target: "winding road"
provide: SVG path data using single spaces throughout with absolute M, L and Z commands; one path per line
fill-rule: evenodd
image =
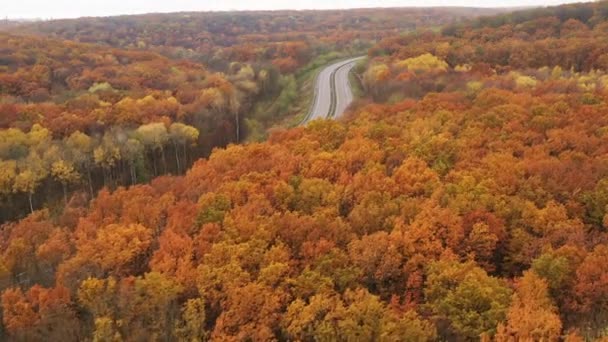
M 326 67 L 318 74 L 316 81 L 314 102 L 309 114 L 303 122 L 305 124 L 315 119 L 340 117 L 353 100 L 353 96 L 349 80 L 349 73 L 356 64 L 356 62 L 365 57 L 357 57 L 337 62 Z

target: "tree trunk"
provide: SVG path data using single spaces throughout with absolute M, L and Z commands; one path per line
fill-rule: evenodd
M 158 174 L 157 170 L 156 161 L 155 151 L 153 149 L 152 154 L 152 162 L 153 166 L 154 176 L 157 176 Z
M 114 189 L 115 180 L 114 173 L 115 167 L 110 167 L 108 175 L 109 175 L 109 187 L 110 189 Z
M 185 173 L 187 169 L 189 164 L 188 159 L 187 151 L 186 147 L 186 143 L 183 143 L 183 147 L 184 161 L 184 173 Z
M 129 164 L 125 161 L 121 159 L 119 163 L 119 168 L 117 176 L 118 181 L 118 185 L 123 185 L 123 183 L 126 184 L 127 182 L 125 179 L 125 170 L 127 164 Z M 127 179 L 129 178 L 127 175 Z
M 30 192 L 29 191 L 28 196 L 29 204 L 31 212 L 32 214 L 34 211 L 33 207 L 32 198 L 33 194 Z
M 92 182 L 91 171 L 89 166 L 87 166 L 87 174 L 89 186 L 90 196 L 91 196 L 90 198 L 92 199 L 94 195 L 93 187 Z
M 67 208 L 68 203 L 67 186 L 67 184 L 63 182 L 62 183 L 64 198 L 64 203 Z
M 176 162 L 177 170 L 177 174 L 181 174 L 180 159 L 179 161 L 178 148 L 177 143 L 174 142 L 174 147 Z
M 239 143 L 240 141 L 240 127 L 239 116 L 238 111 L 235 111 L 235 115 L 236 131 L 236 143 Z
M 136 183 L 136 172 L 135 165 L 133 161 L 132 160 L 129 164 L 129 169 L 131 177 L 131 180 L 132 184 L 130 185 L 135 185 Z
M 108 174 L 107 176 L 108 170 L 104 167 L 102 168 L 103 178 L 103 183 L 104 187 L 107 187 L 108 185 Z
M 161 149 L 161 155 L 163 163 L 163 166 L 164 174 L 167 174 L 167 165 L 164 150 L 164 149 L 161 145 L 160 151 Z

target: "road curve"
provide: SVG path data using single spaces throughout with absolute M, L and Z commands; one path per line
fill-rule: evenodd
M 303 124 L 316 119 L 325 118 L 336 118 L 341 116 L 353 99 L 353 95 L 350 87 L 349 74 L 358 61 L 364 57 L 357 57 L 331 64 L 323 69 L 317 77 L 316 81 L 314 102 L 309 114 Z

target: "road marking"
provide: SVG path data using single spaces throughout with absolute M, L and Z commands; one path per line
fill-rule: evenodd
M 350 88 L 350 83 L 347 75 L 343 85 L 341 84 L 339 88 L 336 82 L 336 76 L 341 69 L 346 68 L 353 68 L 357 61 L 365 57 L 356 57 L 332 64 L 324 68 L 317 76 L 315 83 L 315 92 L 313 96 L 313 103 L 307 115 L 300 124 L 305 124 L 312 120 L 319 118 L 332 118 L 336 116 L 340 99 L 344 97 L 349 97 L 347 92 L 352 92 Z M 329 86 L 329 106 L 327 112 L 319 116 L 319 111 L 324 111 L 322 108 L 327 106 L 327 102 L 322 102 L 324 97 L 328 94 L 322 92 L 327 85 Z M 328 78 L 327 83 L 323 83 L 325 78 Z M 340 89 L 342 96 L 339 96 L 338 89 Z M 326 74 L 331 71 L 329 78 Z

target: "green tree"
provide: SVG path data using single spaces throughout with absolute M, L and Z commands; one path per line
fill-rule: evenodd
M 128 162 L 129 166 L 129 174 L 131 181 L 132 185 L 136 184 L 138 179 L 137 167 L 142 161 L 143 157 L 144 147 L 140 141 L 133 138 L 128 138 L 125 143 L 121 145 L 121 154 L 126 161 Z
M 547 251 L 533 261 L 531 269 L 538 275 L 546 281 L 550 292 L 553 297 L 560 302 L 568 296 L 568 290 L 573 284 L 575 275 L 576 265 L 574 261 L 569 259 L 566 255 L 562 255 L 556 251 Z
M 171 338 L 173 325 L 178 314 L 179 307 L 177 304 L 177 298 L 181 291 L 181 287 L 171 279 L 157 272 L 150 272 L 141 277 L 137 277 L 134 282 L 123 280 L 121 288 L 121 294 L 119 298 L 119 318 L 124 324 L 121 328 L 123 331 L 123 336 L 136 336 L 147 337 L 148 340 L 170 340 Z
M 594 190 L 586 193 L 583 197 L 584 201 L 586 205 L 587 213 L 587 221 L 593 224 L 598 227 L 602 227 L 603 225 L 604 216 L 607 214 L 606 209 L 608 205 L 608 178 L 604 178 L 598 182 Z
M 483 334 L 494 334 L 497 324 L 505 320 L 510 301 L 511 291 L 502 280 L 487 275 L 485 271 L 472 262 L 462 263 L 451 260 L 440 260 L 429 265 L 427 273 L 427 285 L 424 291 L 427 299 L 427 306 L 437 317 L 448 319 L 454 331 L 464 338 L 473 340 L 478 338 Z
M 175 330 L 175 335 L 180 341 L 197 342 L 202 342 L 207 340 L 208 333 L 205 330 L 205 323 L 206 318 L 204 300 L 201 298 L 188 299 L 182 306 L 181 319 L 176 325 Z

